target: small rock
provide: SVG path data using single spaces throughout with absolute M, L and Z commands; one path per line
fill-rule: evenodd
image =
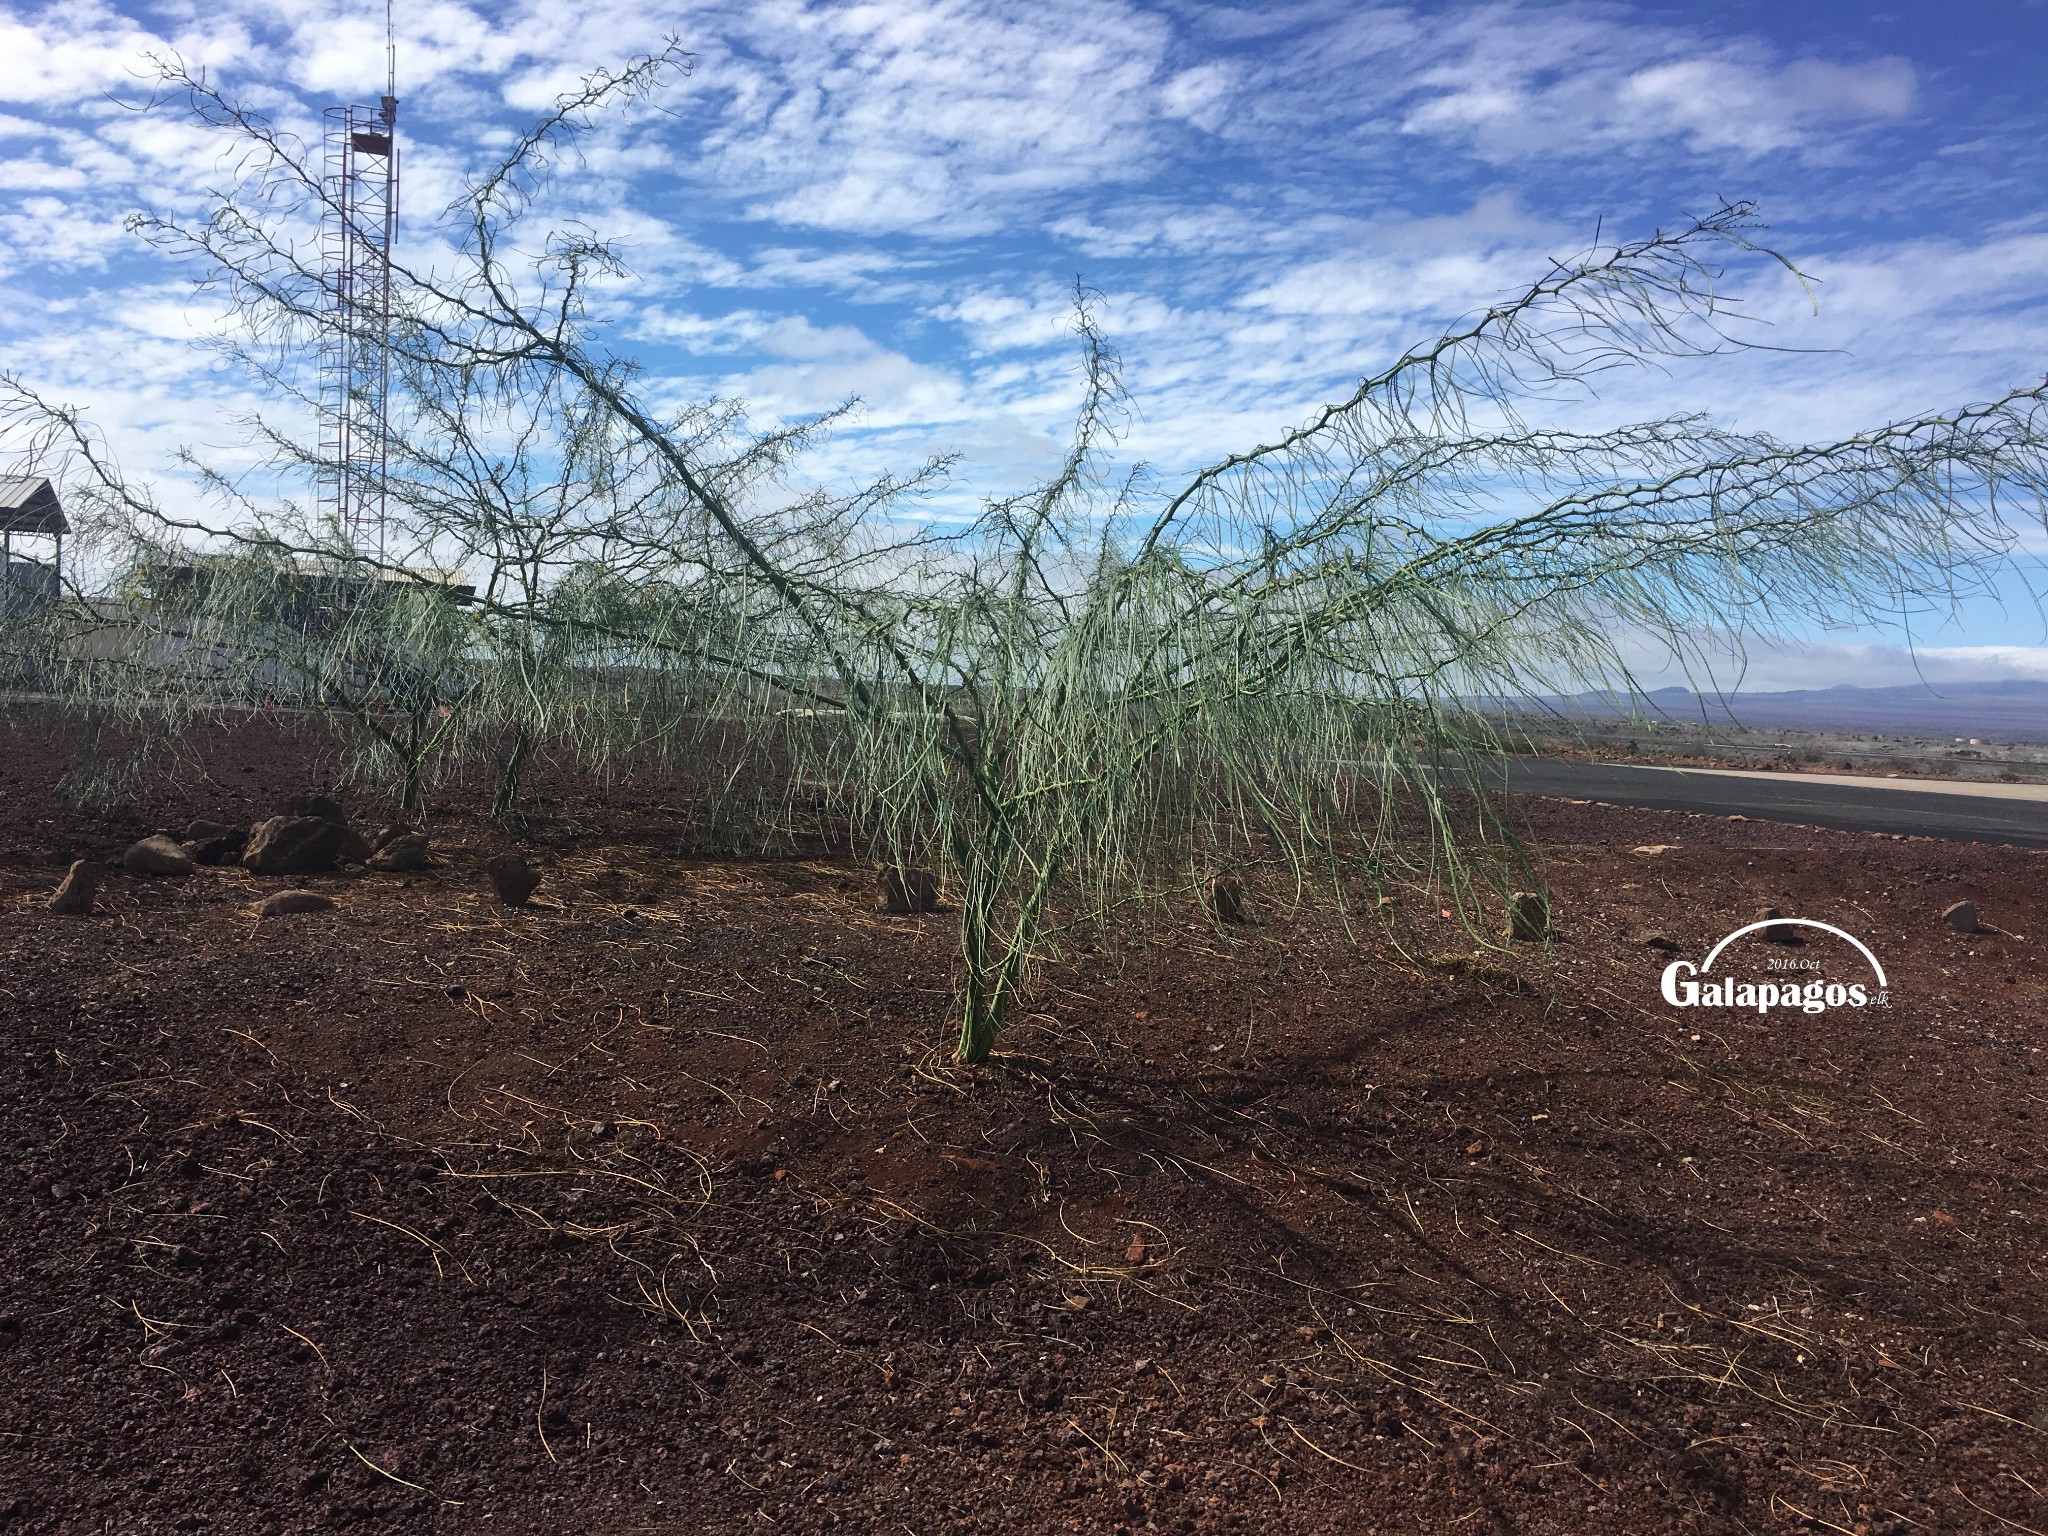
M 1668 953 L 1676 953 L 1681 948 L 1677 941 L 1662 933 L 1653 933 L 1646 936 L 1642 941 L 1644 947 Z
M 407 872 L 423 868 L 429 860 L 429 840 L 425 835 L 414 833 L 401 833 L 378 843 L 365 862 L 368 868 L 386 872 Z
M 500 900 L 509 906 L 524 907 L 541 882 L 542 875 L 515 852 L 493 857 L 485 866 L 485 872 Z
M 212 866 L 230 864 L 239 860 L 246 842 L 246 834 L 230 834 L 181 841 L 180 847 L 198 864 Z
M 876 882 L 881 908 L 886 913 L 901 915 L 934 912 L 937 905 L 937 879 L 930 871 L 900 866 L 887 866 L 877 872 Z
M 1635 855 L 1650 856 L 1657 856 L 1672 851 L 1678 845 L 1656 844 L 1636 846 L 1631 850 Z
M 277 804 L 276 815 L 292 818 L 314 818 L 344 827 L 349 824 L 345 809 L 335 800 L 325 795 L 311 792 L 291 795 Z
M 1250 921 L 1246 896 L 1241 880 L 1233 875 L 1226 874 L 1215 877 L 1211 888 L 1212 908 L 1218 921 L 1227 925 L 1246 925 Z
M 1549 900 L 1542 892 L 1517 891 L 1511 894 L 1508 915 L 1508 935 L 1511 940 L 1519 942 L 1542 942 L 1551 935 Z
M 331 871 L 337 862 L 346 827 L 321 817 L 280 815 L 253 826 L 241 862 L 250 872 L 262 875 L 299 875 Z
M 337 905 L 332 898 L 323 894 L 303 889 L 293 889 L 274 893 L 263 900 L 256 908 L 259 919 L 329 910 Z
M 1976 933 L 1982 931 L 1976 908 L 1972 902 L 1964 900 L 1952 904 L 1941 913 L 1942 919 L 1954 930 L 1964 933 Z
M 177 843 L 167 836 L 159 834 L 141 840 L 129 847 L 122 857 L 123 868 L 131 875 L 188 877 L 195 872 L 196 866 L 191 856 Z
M 103 868 L 92 861 L 80 860 L 72 863 L 61 883 L 49 899 L 48 908 L 53 913 L 84 915 L 92 912 Z
M 337 827 L 341 835 L 334 854 L 336 862 L 346 864 L 363 864 L 375 846 L 351 827 L 344 807 L 330 796 L 310 792 L 291 796 L 279 803 L 277 814 L 284 817 L 322 821 Z
M 378 827 L 368 839 L 372 851 L 380 851 L 390 843 L 402 836 L 413 835 L 410 828 L 396 824 L 385 824 Z
M 1783 913 L 1777 907 L 1765 907 L 1757 909 L 1752 923 L 1770 923 L 1774 925 L 1764 930 L 1759 936 L 1768 942 L 1791 947 L 1803 945 L 1804 940 L 1798 929 L 1785 922 Z

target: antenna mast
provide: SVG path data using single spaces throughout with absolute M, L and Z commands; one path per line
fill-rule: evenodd
M 391 3 L 387 0 L 387 88 L 377 108 L 339 106 L 326 109 L 321 249 L 327 321 L 321 355 L 319 408 L 321 435 L 320 506 L 353 550 L 383 558 L 387 498 L 392 254 L 397 229 L 400 155 L 396 138 L 395 31 Z

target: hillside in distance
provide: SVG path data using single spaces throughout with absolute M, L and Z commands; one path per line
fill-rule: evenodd
M 1845 684 L 1822 689 L 1702 695 L 1680 685 L 1654 690 L 1637 701 L 1636 711 L 1648 718 L 1683 725 L 1842 732 L 1937 739 L 1976 738 L 1986 743 L 2048 744 L 2048 680 L 2005 680 L 1969 683 L 1914 684 L 1868 688 Z M 1618 695 L 1598 692 L 1509 702 L 1513 713 L 1536 712 L 1588 719 L 1617 719 L 1631 714 L 1628 700 Z

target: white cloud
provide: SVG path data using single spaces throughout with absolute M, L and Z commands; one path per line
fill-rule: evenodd
M 1754 635 L 1737 644 L 1724 637 L 1711 637 L 1689 666 L 1679 666 L 1663 646 L 1647 640 L 1628 648 L 1637 686 L 1647 689 L 1681 684 L 1700 692 L 1757 693 L 1833 687 L 1844 682 L 1870 688 L 1924 685 L 1937 692 L 1942 686 L 1974 682 L 2048 681 L 2048 646 L 2000 645 L 1910 647 L 1893 640 L 1870 638 L 1806 640 Z M 1566 682 L 1562 685 L 1576 688 L 1584 683 Z
M 0 13 L 0 55 L 11 62 L 0 82 L 0 99 L 15 103 L 67 103 L 130 78 L 137 55 L 150 46 L 161 46 L 161 40 L 108 5 L 89 1 L 78 5 L 50 6 L 34 19 Z
M 1916 80 L 1911 64 L 1892 57 L 1855 65 L 1825 60 L 1797 60 L 1778 68 L 1759 59 L 1687 58 L 1642 69 L 1624 78 L 1616 95 L 1616 131 L 1625 135 L 1660 132 L 1682 134 L 1698 149 L 1733 148 L 1752 154 L 1810 145 L 1817 134 L 1847 123 L 1896 120 L 1909 115 L 1916 101 Z
M 463 175 L 583 72 L 679 34 L 698 64 L 657 103 L 610 119 L 563 166 L 548 195 L 555 214 L 618 237 L 632 274 L 593 291 L 593 306 L 663 394 L 744 393 L 764 416 L 864 397 L 868 415 L 831 447 L 821 474 L 902 464 L 938 449 L 964 453 L 960 494 L 1008 490 L 1058 457 L 1078 390 L 1070 312 L 1075 277 L 1102 289 L 1101 309 L 1136 399 L 1127 448 L 1173 471 L 1273 433 L 1454 317 L 1495 300 L 1588 242 L 1597 216 L 1632 236 L 1700 191 L 1782 189 L 1805 226 L 1786 241 L 1820 281 L 1821 317 L 1783 277 L 1738 264 L 1729 282 L 1773 328 L 1756 339 L 1825 350 L 1618 376 L 1586 421 L 1704 408 L 1789 437 L 1836 433 L 2030 377 L 2048 350 L 2048 238 L 2035 200 L 2008 199 L 2005 226 L 1942 218 L 1950 191 L 2004 164 L 1997 134 L 1962 131 L 1929 73 L 1884 49 L 1789 48 L 1724 15 L 1591 4 L 1241 6 L 1090 0 L 1024 9 L 1011 1 L 663 0 L 422 0 L 399 9 L 408 253 L 424 260 Z M 107 101 L 141 97 L 140 52 L 177 50 L 305 135 L 329 101 L 373 98 L 384 80 L 379 14 L 350 0 L 263 0 L 35 6 L 0 0 L 0 50 L 23 62 L 1 81 L 0 265 L 15 299 L 0 324 L 10 359 L 107 403 L 154 453 L 178 430 L 224 438 L 232 385 L 179 345 L 200 324 L 119 226 L 133 207 L 194 208 L 200 188 L 224 178 L 219 142 L 168 113 L 136 115 Z
M 1663 141 L 1678 140 L 1694 152 L 1733 151 L 1746 156 L 1792 150 L 1833 155 L 1845 132 L 1909 117 L 1918 100 L 1913 64 L 1898 56 L 1865 59 L 1787 58 L 1754 37 L 1715 41 L 1688 29 L 1624 21 L 1609 8 L 1497 5 L 1465 13 L 1437 39 L 1438 61 L 1424 70 L 1402 125 L 1411 134 L 1449 137 L 1502 164 L 1536 156 L 1644 151 Z
M 721 183 L 753 191 L 759 213 L 778 222 L 854 230 L 915 230 L 955 237 L 993 229 L 1004 206 L 1110 182 L 1141 181 L 1154 167 L 1159 123 L 1199 108 L 1202 80 L 1173 82 L 1165 63 L 1171 37 L 1162 19 L 1132 7 L 1107 3 L 1046 8 L 1022 16 L 999 6 L 942 1 L 924 6 L 805 7 L 788 4 L 757 7 L 730 49 L 710 49 L 698 78 L 724 109 L 707 138 Z
M 59 166 L 35 159 L 11 159 L 0 163 L 0 190 L 76 190 L 88 182 L 84 172 L 73 166 Z
M 1221 124 L 1233 82 L 1233 71 L 1222 63 L 1209 63 L 1181 71 L 1167 80 L 1161 93 L 1162 108 L 1168 115 L 1183 118 L 1200 127 L 1212 130 Z
M 1918 653 L 1924 668 L 1938 669 L 1937 681 L 1956 681 L 1982 678 L 2048 681 L 2048 647 L 2004 646 L 1931 647 Z

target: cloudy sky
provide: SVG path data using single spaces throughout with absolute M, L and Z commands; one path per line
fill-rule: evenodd
M 1257 440 L 1456 315 L 1516 288 L 1593 236 L 1639 235 L 1734 198 L 1757 199 L 1779 244 L 1815 277 L 1820 312 L 1778 271 L 1735 274 L 1776 351 L 1629 381 L 1599 406 L 1619 418 L 1698 408 L 1787 437 L 1842 433 L 2039 380 L 2048 365 L 2048 5 L 2039 0 L 1465 5 L 948 0 L 807 4 L 799 0 L 539 0 L 473 5 L 399 2 L 397 20 L 408 227 L 423 241 L 462 174 L 583 72 L 676 36 L 697 60 L 691 76 L 596 139 L 560 206 L 625 241 L 635 273 L 621 296 L 624 331 L 655 370 L 781 415 L 860 395 L 865 412 L 820 471 L 852 474 L 955 451 L 963 494 L 1010 489 L 1058 458 L 1077 387 L 1065 311 L 1076 279 L 1099 291 L 1138 411 L 1129 450 L 1168 468 Z M 215 147 L 168 111 L 147 112 L 146 52 L 176 52 L 285 125 L 311 134 L 325 104 L 373 100 L 383 85 L 383 5 L 305 0 L 35 4 L 0 1 L 0 344 L 7 369 L 94 412 L 134 471 L 156 468 L 182 443 L 228 462 L 240 386 L 189 344 L 206 317 L 183 278 L 122 231 L 130 211 L 191 209 L 222 174 Z M 2023 584 L 2048 578 L 2037 541 L 2023 576 L 1923 639 L 1930 676 L 2048 676 L 2048 629 Z M 1906 680 L 1913 665 L 1887 636 L 1806 637 L 1758 656 L 1773 686 Z

